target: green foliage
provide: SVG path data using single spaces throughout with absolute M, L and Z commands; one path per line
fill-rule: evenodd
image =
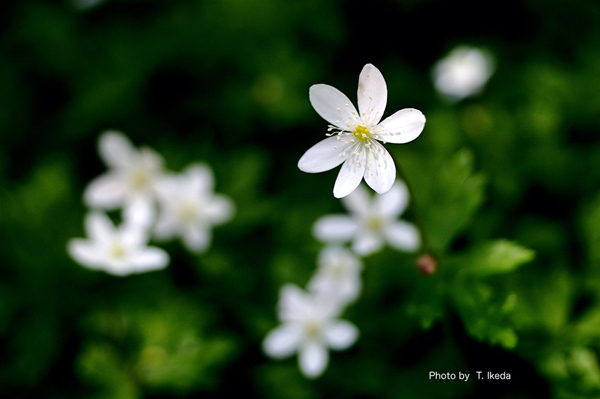
M 600 118 L 600 8 L 596 2 L 514 2 L 497 11 L 496 19 L 512 23 L 481 22 L 440 0 L 390 1 L 367 7 L 360 1 L 281 0 L 163 1 L 106 0 L 91 9 L 77 9 L 72 1 L 52 2 L 33 0 L 0 4 L 0 235 L 0 391 L 5 398 L 89 398 L 230 397 L 307 399 L 316 397 L 445 398 L 483 397 L 556 398 L 594 398 L 600 395 Z M 384 74 L 389 92 L 385 117 L 407 106 L 422 110 L 428 120 L 422 136 L 407 145 L 386 144 L 411 190 L 409 209 L 402 216 L 419 227 L 425 247 L 412 255 L 387 249 L 364 259 L 362 296 L 343 315 L 360 329 L 360 340 L 348 352 L 331 352 L 327 371 L 318 380 L 307 380 L 298 372 L 297 358 L 269 360 L 260 351 L 265 334 L 276 325 L 277 290 L 284 283 L 305 284 L 314 271 L 320 244 L 311 236 L 311 225 L 322 215 L 346 211 L 330 193 L 337 171 L 306 175 L 296 168 L 301 154 L 325 134 L 326 124 L 311 107 L 307 91 L 312 84 L 327 83 L 352 96 L 361 66 L 372 61 Z M 236 205 L 236 218 L 214 230 L 211 249 L 200 255 L 188 254 L 178 241 L 159 243 L 173 259 L 167 270 L 122 278 L 82 268 L 65 253 L 68 239 L 84 236 L 82 192 L 90 181 L 105 170 L 96 149 L 98 135 L 108 128 L 122 130 L 137 145 L 148 145 L 163 154 L 170 168 L 178 172 L 193 162 L 206 162 L 214 169 L 217 191 L 232 197 Z M 481 94 L 455 103 L 444 103 L 434 91 L 430 74 L 434 61 L 460 42 L 485 47 L 496 57 L 496 71 Z M 510 371 L 523 386 L 474 380 L 477 367 Z M 430 370 L 472 373 L 469 383 L 428 380 Z M 434 272 L 420 275 L 416 260 L 425 252 L 435 258 Z
M 107 396 L 114 395 L 125 398 L 138 398 L 144 387 L 151 390 L 176 392 L 182 394 L 201 387 L 205 389 L 214 389 L 217 382 L 216 373 L 220 365 L 231 357 L 235 349 L 235 342 L 230 338 L 205 332 L 208 313 L 202 311 L 200 305 L 193 309 L 188 308 L 186 303 L 164 302 L 157 309 L 148 307 L 101 311 L 91 316 L 88 324 L 91 333 L 98 336 L 86 344 L 79 358 L 79 371 L 83 378 L 97 385 Z
M 487 341 L 493 344 L 499 344 L 508 349 L 512 349 L 516 346 L 518 338 L 511 321 L 510 317 L 517 299 L 516 295 L 512 293 L 504 297 L 500 296 L 492 290 L 492 288 L 484 283 L 472 281 L 454 285 L 451 294 L 464 323 L 468 333 L 479 340 Z
M 492 275 L 508 273 L 513 271 L 523 264 L 533 260 L 535 253 L 534 251 L 523 247 L 513 242 L 501 239 L 493 241 L 479 243 L 473 246 L 465 253 L 454 256 L 450 262 L 450 267 L 456 267 L 459 278 L 476 277 L 484 277 Z
M 451 243 L 452 239 L 462 232 L 468 227 L 484 199 L 485 178 L 482 174 L 474 172 L 474 160 L 473 153 L 466 149 L 462 149 L 434 168 L 425 166 L 422 171 L 415 176 L 411 174 L 408 179 L 411 184 L 415 181 L 415 200 L 419 202 L 418 216 L 422 218 L 423 231 L 428 249 L 437 254 L 443 254 Z M 412 166 L 411 172 L 416 167 Z
M 450 289 L 451 296 L 462 318 L 468 332 L 478 339 L 487 341 L 493 344 L 499 344 L 506 348 L 511 349 L 517 345 L 517 336 L 512 319 L 518 297 L 514 292 L 504 293 L 485 282 L 482 278 L 511 272 L 523 264 L 531 261 L 534 257 L 534 252 L 515 243 L 505 240 L 495 240 L 474 245 L 469 250 L 449 258 L 444 266 L 450 269 L 449 273 L 455 273 L 455 280 Z

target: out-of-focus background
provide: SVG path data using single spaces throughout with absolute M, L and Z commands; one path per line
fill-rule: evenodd
M 595 1 L 506 1 L 501 3 L 431 0 L 380 1 L 176 0 L 34 1 L 2 1 L 0 17 L 0 391 L 5 398 L 223 398 L 241 394 L 250 398 L 590 398 L 600 396 L 600 274 L 600 4 Z M 438 271 L 426 277 L 417 271 L 416 256 L 387 249 L 365 258 L 363 293 L 343 315 L 360 329 L 359 341 L 345 352 L 331 352 L 327 371 L 315 381 L 305 378 L 298 369 L 296 357 L 274 361 L 263 354 L 260 343 L 278 323 L 275 307 L 280 286 L 290 282 L 303 287 L 314 272 L 321 244 L 312 237 L 311 226 L 322 215 L 346 212 L 331 193 L 337 171 L 311 175 L 298 170 L 297 161 L 308 148 L 323 138 L 327 126 L 307 100 L 309 85 L 327 82 L 354 99 L 358 75 L 367 62 L 376 65 L 385 76 L 389 93 L 386 115 L 407 107 L 420 109 L 428 119 L 423 134 L 411 144 L 386 146 L 413 186 L 413 207 L 403 217 L 419 224 L 438 261 Z M 217 191 L 233 198 L 237 211 L 234 220 L 215 229 L 211 249 L 199 256 L 190 255 L 177 240 L 160 244 L 172 257 L 167 269 L 123 278 L 85 269 L 68 257 L 67 240 L 85 235 L 83 192 L 88 183 L 107 169 L 97 153 L 97 139 L 106 128 L 122 130 L 136 146 L 148 145 L 163 155 L 168 169 L 178 172 L 194 161 L 207 162 L 214 171 Z M 479 94 L 451 102 L 436 91 L 431 75 L 435 63 L 460 44 L 483 48 L 494 60 L 494 73 Z M 428 380 L 429 371 L 471 373 L 469 382 Z M 510 381 L 477 381 L 475 371 L 510 372 Z M 522 254 L 536 252 L 531 262 Z

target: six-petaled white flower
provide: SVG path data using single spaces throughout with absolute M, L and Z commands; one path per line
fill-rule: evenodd
M 433 77 L 435 86 L 438 91 L 450 101 L 456 101 L 479 93 L 482 89 L 494 71 L 493 59 L 488 53 L 477 48 L 466 46 L 460 46 L 451 51 L 446 57 L 436 63 L 433 69 Z
M 99 154 L 109 169 L 105 174 L 98 177 L 89 184 L 84 193 L 85 203 L 90 207 L 108 210 L 120 208 L 124 208 L 124 218 L 148 227 L 155 219 L 155 187 L 157 183 L 163 177 L 163 158 L 151 148 L 144 148 L 136 149 L 125 135 L 119 132 L 113 131 L 107 131 L 99 138 Z
M 352 241 L 352 248 L 357 254 L 368 255 L 381 249 L 386 242 L 391 246 L 399 250 L 412 252 L 418 249 L 420 245 L 420 237 L 417 229 L 413 224 L 397 219 L 400 214 L 406 209 L 409 198 L 408 190 L 403 182 L 397 181 L 387 193 L 377 196 L 371 200 L 368 191 L 362 186 L 358 187 L 354 192 L 341 200 L 352 216 L 340 215 L 329 215 L 318 219 L 313 227 L 313 232 L 316 238 L 322 241 L 330 243 Z
M 351 251 L 341 247 L 327 247 L 320 252 L 318 259 L 318 270 L 308 283 L 308 290 L 320 296 L 329 297 L 333 301 L 338 302 L 341 306 L 345 306 L 356 299 L 360 292 L 362 285 L 361 279 L 362 263 Z
M 358 329 L 350 322 L 338 319 L 340 308 L 333 302 L 326 300 L 322 297 L 305 292 L 295 285 L 287 284 L 281 288 L 278 307 L 279 319 L 283 324 L 270 331 L 263 343 L 263 348 L 266 354 L 275 358 L 284 358 L 298 351 L 299 367 L 303 374 L 310 378 L 315 378 L 322 374 L 328 363 L 328 348 L 339 350 L 346 349 L 354 343 L 358 336 Z
M 378 193 L 385 193 L 390 189 L 396 178 L 396 170 L 394 161 L 389 153 L 380 142 L 401 144 L 409 142 L 417 138 L 424 128 L 425 117 L 419 110 L 409 108 L 398 111 L 386 119 L 381 121 L 387 102 L 387 87 L 381 72 L 373 65 L 367 63 L 360 74 L 358 89 L 358 112 L 347 96 L 332 86 L 321 84 L 313 85 L 309 92 L 311 104 L 320 116 L 330 123 L 329 127 L 330 137 L 323 140 L 312 147 L 300 158 L 298 166 L 303 172 L 316 173 L 330 170 L 343 163 L 335 183 L 333 193 L 335 197 L 341 198 L 351 193 L 359 184 L 364 177 L 366 183 Z
M 224 195 L 214 194 L 214 181 L 212 172 L 208 166 L 201 164 L 194 164 L 187 168 L 182 175 L 170 176 L 157 185 L 157 192 L 160 205 L 160 213 L 156 224 L 154 228 L 155 238 L 164 239 L 181 236 L 184 244 L 190 251 L 201 252 L 207 249 L 211 241 L 211 226 L 224 223 L 230 219 L 234 212 L 234 206 L 232 201 Z
M 148 238 L 144 228 L 135 223 L 125 223 L 117 228 L 105 214 L 98 212 L 94 212 L 87 215 L 85 225 L 88 239 L 71 239 L 68 244 L 68 251 L 74 260 L 87 268 L 103 270 L 111 274 L 123 276 L 129 274 L 138 273 L 165 268 L 169 261 L 168 254 L 160 248 L 147 246 Z

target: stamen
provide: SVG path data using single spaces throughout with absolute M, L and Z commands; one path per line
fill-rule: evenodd
M 362 125 L 358 125 L 352 132 L 355 137 L 363 141 L 367 141 L 370 138 L 371 134 L 367 127 L 366 127 Z

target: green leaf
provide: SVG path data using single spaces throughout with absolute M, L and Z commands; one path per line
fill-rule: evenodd
M 519 293 L 519 301 L 515 310 L 514 317 L 515 323 L 519 330 L 537 331 L 544 330 L 552 334 L 559 333 L 565 326 L 569 319 L 573 304 L 573 295 L 576 291 L 573 277 L 565 269 L 544 265 L 545 270 L 543 274 L 533 268 L 529 268 L 511 276 L 510 287 Z M 594 332 L 600 337 L 600 318 L 596 318 L 594 322 L 584 327 L 586 334 Z
M 458 270 L 459 276 L 463 276 L 467 275 L 481 277 L 491 275 L 508 273 L 514 270 L 521 265 L 530 261 L 534 258 L 535 254 L 533 250 L 526 248 L 515 243 L 504 239 L 490 241 L 477 245 L 466 253 L 452 260 Z
M 516 293 L 500 294 L 489 285 L 474 281 L 465 281 L 454 284 L 451 293 L 454 302 L 469 335 L 479 340 L 500 345 L 507 349 L 512 349 L 517 345 L 518 337 L 513 327 L 512 315 L 517 299 Z
M 136 399 L 140 397 L 139 387 L 129 376 L 126 368 L 122 363 L 118 353 L 111 345 L 104 343 L 87 343 L 78 358 L 77 369 L 80 378 L 87 382 L 99 387 L 101 392 L 99 392 L 93 397 L 96 399 L 113 398 L 118 399 Z
M 480 173 L 474 173 L 474 158 L 471 151 L 463 148 L 446 161 L 436 168 L 417 172 L 418 175 L 413 178 L 412 171 L 409 177 L 410 182 L 414 182 L 414 198 L 419 214 L 422 218 L 423 229 L 430 248 L 434 253 L 444 253 L 453 238 L 467 227 L 482 203 L 484 198 L 485 177 Z

